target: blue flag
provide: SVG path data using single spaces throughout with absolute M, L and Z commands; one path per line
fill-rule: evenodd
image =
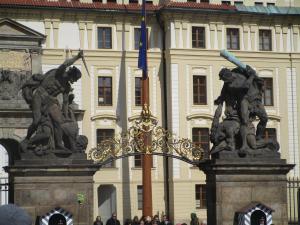
M 146 13 L 145 4 L 146 0 L 142 0 L 142 17 L 140 34 L 139 53 L 138 64 L 138 68 L 142 69 L 143 71 L 143 78 L 146 79 L 147 77 L 147 37 L 146 18 Z

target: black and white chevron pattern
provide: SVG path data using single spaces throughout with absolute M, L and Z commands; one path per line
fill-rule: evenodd
M 261 204 L 258 204 L 248 210 L 245 214 L 244 219 L 244 223 L 240 225 L 250 225 L 251 223 L 251 216 L 254 211 L 259 210 L 260 210 L 265 213 L 267 221 L 267 225 L 271 225 L 272 223 L 272 210 L 268 208 Z
M 73 215 L 70 213 L 59 207 L 56 208 L 47 213 L 46 215 L 42 216 L 41 221 L 41 225 L 48 225 L 49 223 L 50 218 L 55 214 L 60 214 L 65 217 L 66 221 L 66 224 L 69 225 L 73 225 Z

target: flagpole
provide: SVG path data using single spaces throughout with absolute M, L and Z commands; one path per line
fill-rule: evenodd
M 149 82 L 147 62 L 147 40 L 148 38 L 146 24 L 146 8 L 145 0 L 142 0 L 142 12 L 141 33 L 141 37 L 139 57 L 139 68 L 143 69 L 142 86 L 142 106 L 144 111 L 148 111 L 150 107 L 149 92 Z M 152 155 L 148 154 L 143 154 L 142 157 L 142 173 L 143 195 L 143 216 L 145 217 L 149 216 L 152 217 L 152 180 L 151 176 L 152 162 Z M 146 136 L 150 134 L 144 134 L 144 144 L 146 153 L 147 153 L 149 148 L 151 148 L 151 137 Z

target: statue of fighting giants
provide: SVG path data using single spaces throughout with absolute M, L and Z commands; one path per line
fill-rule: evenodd
M 235 151 L 240 155 L 257 155 L 258 152 L 252 150 L 260 150 L 260 154 L 271 154 L 278 151 L 280 145 L 274 140 L 269 140 L 266 142 L 263 138 L 268 119 L 266 111 L 262 102 L 263 86 L 263 81 L 251 67 L 242 63 L 227 51 L 222 51 L 220 55 L 239 66 L 232 70 L 225 68 L 222 69 L 219 74 L 219 78 L 224 82 L 220 95 L 215 101 L 215 105 L 217 105 L 212 125 L 210 138 L 213 144 L 214 144 L 211 153 L 213 155 L 224 150 L 232 152 Z M 224 102 L 225 104 L 225 119 L 220 123 L 220 119 Z M 255 127 L 252 123 L 257 117 L 259 121 L 255 133 Z
M 73 64 L 79 59 L 83 57 L 83 53 L 81 50 L 76 56 L 67 60 L 57 68 L 49 71 L 44 74 L 34 74 L 22 87 L 23 97 L 32 110 L 33 120 L 32 124 L 29 126 L 26 138 L 21 144 L 22 150 L 24 151 L 33 150 L 34 153 L 38 155 L 44 155 L 51 152 L 56 153 L 67 153 L 82 152 L 86 148 L 88 139 L 86 137 L 78 134 L 78 128 L 73 111 L 70 106 L 73 100 L 74 96 L 71 92 L 72 90 L 71 84 L 77 81 L 81 78 L 81 73 L 79 69 L 74 66 L 70 67 Z M 63 105 L 61 107 L 57 97 L 62 94 L 63 98 Z

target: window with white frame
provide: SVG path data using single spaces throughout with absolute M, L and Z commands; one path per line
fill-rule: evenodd
M 138 210 L 142 210 L 143 206 L 143 186 L 141 185 L 137 185 L 137 198 Z
M 263 29 L 259 30 L 259 50 L 262 51 L 271 51 L 272 49 L 272 37 L 271 30 L 270 30 Z
M 204 184 L 196 184 L 195 187 L 195 197 L 196 205 L 196 209 L 203 209 L 207 208 L 206 205 L 207 205 L 206 196 L 206 185 Z
M 98 49 L 111 49 L 112 47 L 112 31 L 111 27 L 98 27 L 97 32 L 98 30 Z
M 192 47 L 195 48 L 205 48 L 205 27 L 203 27 L 193 26 L 192 29 Z
M 227 43 L 227 49 L 232 50 L 239 50 L 240 48 L 239 33 L 239 29 L 237 28 L 228 28 L 226 29 Z

